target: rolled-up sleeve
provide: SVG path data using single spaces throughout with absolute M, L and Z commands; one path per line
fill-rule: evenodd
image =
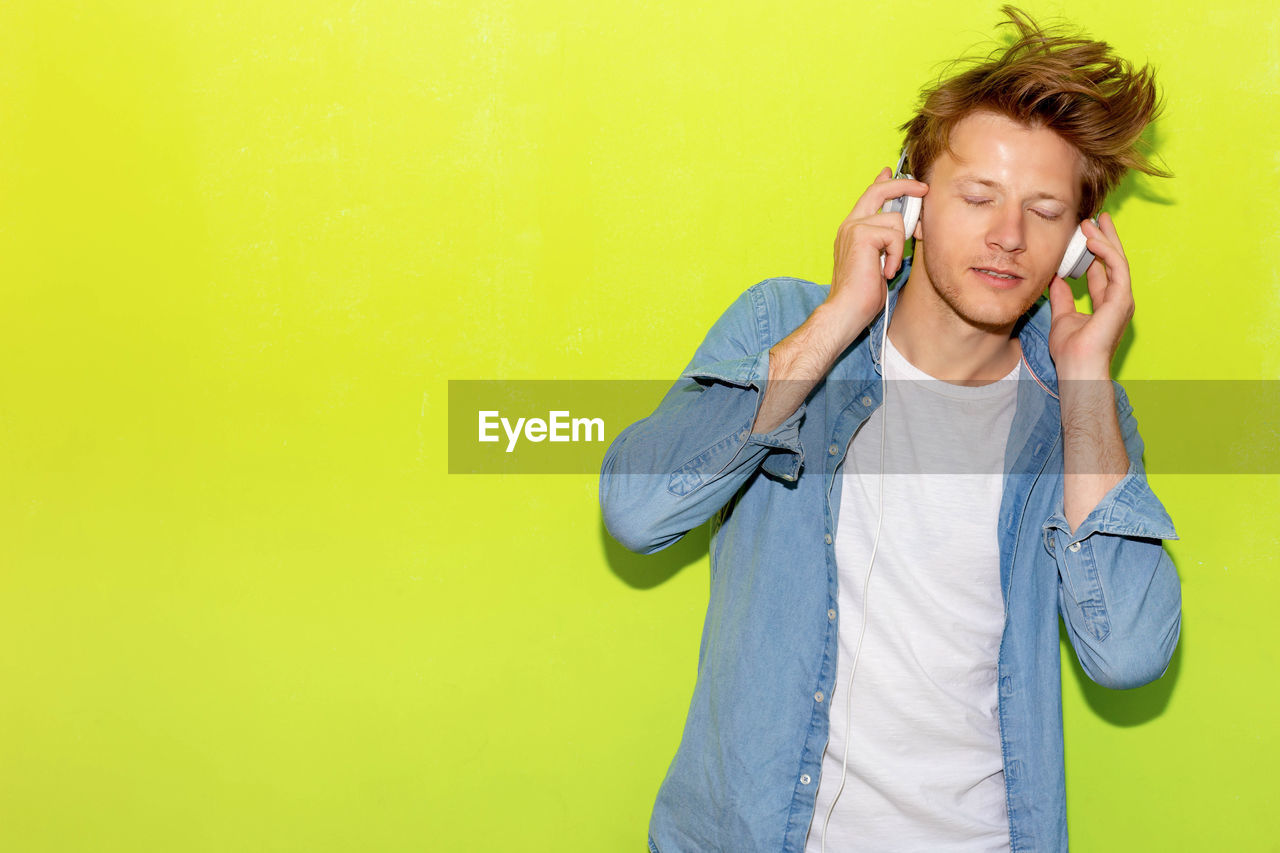
M 1109 491 L 1073 533 L 1061 506 L 1043 524 L 1045 548 L 1056 563 L 1059 576 L 1059 605 L 1071 641 L 1083 669 L 1095 682 L 1116 689 L 1137 687 L 1159 678 L 1166 670 L 1179 638 L 1181 609 L 1180 582 L 1162 541 L 1178 538 L 1169 515 L 1148 484 L 1142 464 L 1143 445 L 1126 394 L 1116 385 L 1117 412 L 1130 464 L 1124 477 Z
M 715 323 L 687 368 L 650 416 L 628 427 L 614 440 L 603 459 L 599 495 L 606 528 L 622 545 L 641 553 L 652 553 L 670 545 L 711 516 L 761 467 L 768 475 L 787 482 L 797 479 L 804 461 L 798 430 L 806 412 L 804 403 L 780 425 L 766 433 L 751 433 L 767 385 L 770 342 L 762 338 L 760 318 L 767 309 L 763 281 L 742 294 Z

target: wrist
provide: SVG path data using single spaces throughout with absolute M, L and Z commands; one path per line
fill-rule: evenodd
M 1095 361 L 1079 363 L 1071 363 L 1058 366 L 1057 372 L 1059 381 L 1087 383 L 1092 382 L 1110 382 L 1111 378 L 1110 361 Z
M 811 325 L 813 333 L 826 342 L 832 351 L 833 358 L 846 349 L 870 324 L 878 312 L 850 306 L 829 300 L 816 307 L 805 324 Z

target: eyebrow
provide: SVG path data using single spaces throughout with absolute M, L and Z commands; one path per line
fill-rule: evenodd
M 966 183 L 974 183 L 1002 191 L 1006 189 L 1002 184 L 994 180 L 970 174 L 963 174 L 953 179 L 953 184 Z M 1032 194 L 1030 198 L 1036 200 L 1046 199 L 1056 201 L 1069 207 L 1068 201 L 1052 193 L 1041 191 Z

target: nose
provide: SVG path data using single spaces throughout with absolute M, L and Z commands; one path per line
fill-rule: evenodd
M 1001 205 L 994 213 L 988 229 L 987 242 L 990 247 L 1009 253 L 1018 252 L 1025 248 L 1025 236 L 1023 212 L 1018 205 Z

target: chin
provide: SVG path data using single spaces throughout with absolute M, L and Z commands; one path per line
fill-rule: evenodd
M 1012 327 L 1035 303 L 1044 289 L 1026 283 L 1021 287 L 1002 292 L 971 293 L 964 288 L 941 285 L 936 288 L 940 297 L 960 319 L 972 326 L 989 331 L 1002 331 Z
M 1006 290 L 992 289 L 970 274 L 967 266 L 956 270 L 934 270 L 926 254 L 925 267 L 930 281 L 939 297 L 954 314 L 970 326 L 993 332 L 1008 330 L 1035 304 L 1047 285 L 1037 286 L 1028 281 Z

